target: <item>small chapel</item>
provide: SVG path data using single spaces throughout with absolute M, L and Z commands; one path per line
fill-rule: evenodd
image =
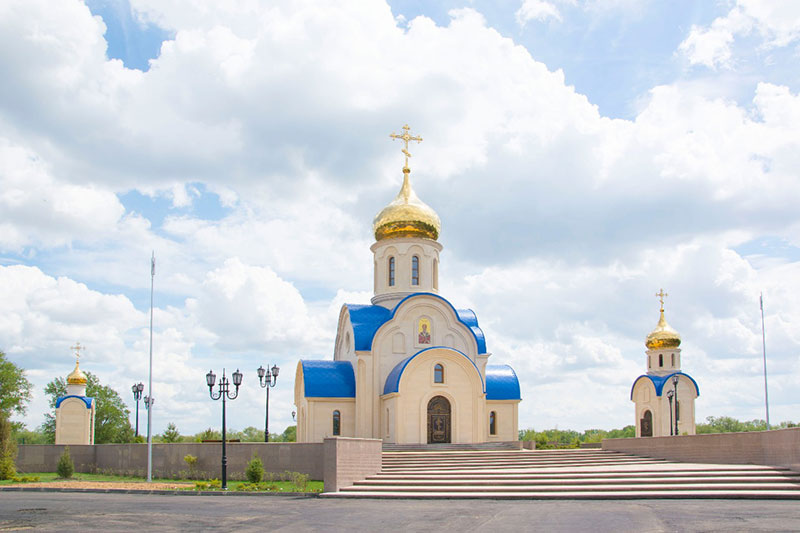
M 666 322 L 664 311 L 664 298 L 668 295 L 661 289 L 656 295 L 660 300 L 660 318 L 655 328 L 646 338 L 647 373 L 636 378 L 631 389 L 630 400 L 635 403 L 636 437 L 653 437 L 683 435 L 692 435 L 696 434 L 695 415 L 695 401 L 699 395 L 699 388 L 695 380 L 688 374 L 681 371 L 681 335 Z
M 331 436 L 373 438 L 399 444 L 475 443 L 518 440 L 518 407 L 521 400 L 519 381 L 511 366 L 489 364 L 490 353 L 475 313 L 469 309 L 458 309 L 439 293 L 440 220 L 436 212 L 418 198 L 411 185 L 408 146 L 410 141 L 421 142 L 422 137 L 412 136 L 406 124 L 402 134 L 391 134 L 391 138 L 403 141 L 405 158 L 402 186 L 395 199 L 377 214 L 373 222 L 375 242 L 370 248 L 373 253 L 374 291 L 370 304 L 344 304 L 340 312 L 332 360 L 302 360 L 297 364 L 294 395 L 297 412 L 297 442 L 319 442 Z
M 67 394 L 58 398 L 56 402 L 56 415 L 55 444 L 76 445 L 81 444 L 85 445 L 94 444 L 94 428 L 96 404 L 95 399 L 86 396 L 87 378 L 79 366 L 80 351 L 83 347 L 78 343 L 70 349 L 75 350 L 76 361 L 74 370 L 67 376 L 66 382 Z

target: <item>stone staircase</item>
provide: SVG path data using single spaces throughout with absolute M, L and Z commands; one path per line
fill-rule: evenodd
M 755 465 L 722 465 L 679 463 L 595 449 L 543 450 L 473 449 L 433 449 L 423 446 L 420 451 L 384 451 L 381 472 L 335 493 L 324 493 L 322 497 L 420 498 L 543 499 L 613 499 L 680 498 L 800 499 L 800 473 L 781 468 Z

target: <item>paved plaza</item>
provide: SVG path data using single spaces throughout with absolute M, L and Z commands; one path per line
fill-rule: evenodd
M 485 501 L 463 500 L 430 501 L 422 500 L 328 500 L 313 498 L 250 495 L 200 496 L 186 495 L 96 494 L 18 492 L 2 492 L 0 496 L 0 531 L 32 530 L 39 531 L 179 531 L 334 531 L 492 531 L 590 531 L 594 532 L 729 531 L 800 531 L 800 505 L 792 501 L 704 500 L 582 501 Z

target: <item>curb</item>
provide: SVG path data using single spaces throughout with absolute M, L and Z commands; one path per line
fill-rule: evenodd
M 157 490 L 135 489 L 113 489 L 91 488 L 70 488 L 36 487 L 6 486 L 8 487 L 0 487 L 0 492 L 6 491 L 11 492 L 33 492 L 56 493 L 96 493 L 158 495 L 191 496 L 250 496 L 273 497 L 318 498 L 320 493 L 275 492 L 243 491 L 206 491 L 184 490 Z

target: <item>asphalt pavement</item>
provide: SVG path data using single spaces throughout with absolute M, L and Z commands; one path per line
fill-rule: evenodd
M 215 496 L 45 492 L 0 492 L 0 531 L 30 530 L 39 531 L 284 531 L 288 532 L 433 531 L 471 532 L 542 531 L 639 532 L 685 531 L 800 531 L 800 505 L 797 501 L 707 500 L 573 501 L 383 500 L 376 499 L 340 500 L 284 496 L 250 495 Z

